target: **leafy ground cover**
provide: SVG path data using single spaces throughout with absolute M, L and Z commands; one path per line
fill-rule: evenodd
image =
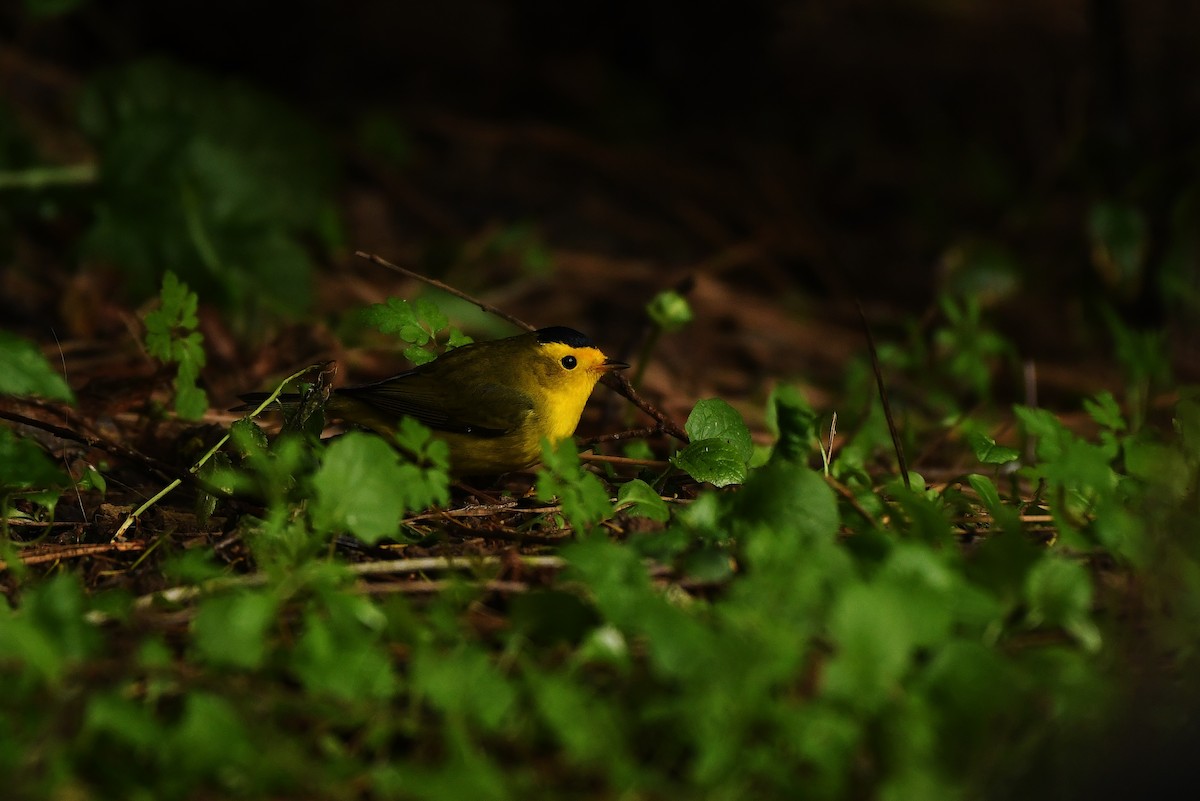
M 475 799 L 884 799 L 1149 796 L 1185 776 L 1200 706 L 1200 396 L 1187 336 L 1196 231 L 1184 222 L 1195 209 L 1192 185 L 1151 170 L 1118 198 L 1100 190 L 1049 193 L 1054 179 L 1024 191 L 997 179 L 995 144 L 946 153 L 937 178 L 1005 213 L 1005 226 L 979 230 L 927 187 L 912 191 L 919 214 L 872 227 L 877 201 L 818 210 L 746 150 L 744 171 L 552 126 L 409 111 L 368 111 L 331 131 L 263 89 L 170 61 L 137 61 L 67 82 L 24 50 L 0 65 L 39 92 L 0 95 L 0 239 L 7 263 L 0 336 L 0 782 L 7 798 Z M 393 439 L 325 427 L 320 393 L 334 382 L 382 376 L 446 349 L 511 332 L 471 298 L 542 324 L 572 324 L 632 364 L 633 399 L 598 388 L 576 440 L 544 451 L 542 465 L 492 482 L 454 483 L 443 445 L 407 421 Z M 912 264 L 916 237 L 937 240 L 938 277 L 917 313 L 883 294 L 845 292 L 820 216 Z M 829 159 L 810 180 L 874 189 L 913 166 L 877 157 L 878 176 L 846 177 L 834 127 L 812 147 Z M 313 401 L 287 421 L 251 410 L 223 412 L 243 391 L 309 387 Z M 1102 278 L 1081 295 L 1037 305 L 1057 258 L 1091 264 Z M 460 293 L 437 291 L 352 252 L 369 246 Z M 1134 320 L 1125 304 L 1143 283 L 1169 313 L 1154 326 Z M 1071 233 L 1041 236 L 1042 219 L 1067 219 Z

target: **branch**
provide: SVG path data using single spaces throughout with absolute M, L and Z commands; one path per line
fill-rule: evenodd
M 534 326 L 484 301 L 478 299 L 449 285 L 394 264 L 377 255 L 361 251 L 356 251 L 355 255 L 392 271 L 434 287 L 457 297 L 479 307 L 483 311 L 493 314 L 528 332 L 536 330 Z

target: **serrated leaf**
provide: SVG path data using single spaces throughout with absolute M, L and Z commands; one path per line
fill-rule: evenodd
M 537 473 L 536 494 L 539 499 L 545 501 L 559 500 L 563 513 L 575 531 L 582 533 L 587 531 L 596 524 L 612 515 L 613 509 L 608 493 L 602 482 L 592 473 L 582 469 L 575 443 L 568 438 L 555 445 L 543 440 L 542 449 L 543 467 Z
M 744 456 L 738 446 L 724 439 L 714 437 L 694 441 L 670 458 L 672 463 L 698 481 L 710 483 L 718 487 L 742 483 L 746 480 L 748 454 Z
M 420 366 L 433 361 L 437 358 L 435 354 L 418 345 L 413 345 L 403 350 L 403 355 L 416 366 Z
M 51 366 L 34 344 L 9 332 L 0 330 L 0 395 L 24 396 L 38 396 L 53 400 L 73 402 L 73 396 L 62 375 Z
M 1127 425 L 1120 408 L 1112 393 L 1106 390 L 1097 394 L 1094 399 L 1083 399 L 1084 408 L 1094 421 L 1113 432 L 1126 431 Z
M 416 313 L 406 300 L 390 296 L 384 303 L 372 305 L 363 310 L 362 316 L 365 321 L 383 333 L 390 334 L 397 334 L 406 325 L 417 325 Z
M 349 432 L 330 445 L 313 480 L 315 495 L 312 511 L 315 525 L 327 531 L 344 531 L 352 534 L 369 544 L 396 533 L 399 521 L 406 510 L 406 504 L 397 489 L 406 477 L 400 470 L 397 453 L 382 439 L 360 432 Z
M 449 326 L 449 321 L 436 302 L 423 297 L 416 300 L 416 313 L 427 329 L 432 332 L 437 332 Z
M 449 332 L 446 344 L 447 350 L 453 349 L 474 342 L 473 338 L 465 334 L 457 328 L 451 328 Z

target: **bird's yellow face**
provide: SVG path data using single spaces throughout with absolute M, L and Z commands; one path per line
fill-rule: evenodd
M 589 345 L 577 347 L 562 341 L 537 342 L 536 366 L 533 372 L 541 391 L 537 393 L 543 425 L 543 434 L 553 442 L 572 436 L 579 421 L 583 408 L 595 385 L 604 373 L 627 367 L 624 363 L 609 359 L 598 349 Z

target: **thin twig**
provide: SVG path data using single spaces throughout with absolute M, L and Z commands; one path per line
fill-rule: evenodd
M 357 250 L 354 255 L 415 280 L 422 282 L 448 293 L 479 307 L 483 311 L 493 314 L 509 322 L 515 326 L 529 332 L 536 330 L 534 326 L 486 302 L 472 296 L 438 280 L 427 277 L 408 269 L 394 264 L 377 255 Z
M 584 453 L 579 455 L 582 461 L 611 464 L 615 465 L 645 467 L 661 470 L 672 467 L 671 463 L 663 460 L 651 460 L 626 457 Z
M 146 543 L 139 541 L 123 541 L 102 543 L 62 546 L 47 548 L 41 548 L 35 553 L 17 555 L 20 561 L 25 565 L 31 565 L 96 555 L 116 551 L 123 552 L 144 550 Z M 0 559 L 0 572 L 7 571 L 8 563 Z
M 625 376 L 619 373 L 611 372 L 603 376 L 601 383 L 620 394 L 656 421 L 664 432 L 678 439 L 685 444 L 689 443 L 690 439 L 681 427 L 664 413 L 640 395 Z
M 898 460 L 898 465 L 905 488 L 911 491 L 911 484 L 904 450 L 894 420 L 884 381 L 876 347 L 871 329 L 864 310 L 860 302 L 855 301 L 857 306 L 867 341 L 872 364 L 882 405 L 889 431 Z

